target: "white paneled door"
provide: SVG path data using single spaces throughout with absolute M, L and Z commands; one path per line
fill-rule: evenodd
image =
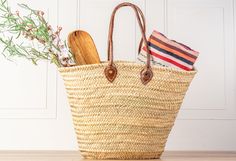
M 138 5 L 142 9 L 146 16 L 148 36 L 155 29 L 165 34 L 172 39 L 185 43 L 200 52 L 200 56 L 196 65 L 198 72 L 187 94 L 177 120 L 168 140 L 166 150 L 236 150 L 236 86 L 235 19 L 236 0 L 128 0 Z M 77 149 L 76 137 L 74 133 L 68 104 L 62 80 L 55 67 L 49 63 L 43 62 L 36 66 L 30 64 L 32 63 L 22 60 L 16 60 L 16 64 L 6 60 L 0 55 L 0 71 L 1 75 L 0 84 L 0 150 L 73 150 Z M 18 10 L 17 3 L 26 3 L 30 6 L 37 9 L 44 10 L 48 20 L 55 28 L 58 24 L 63 27 L 62 36 L 65 40 L 69 32 L 79 28 L 88 31 L 93 37 L 102 60 L 107 60 L 107 37 L 109 20 L 112 9 L 123 0 L 49 0 L 8 0 L 12 10 Z M 138 43 L 141 37 L 134 15 L 131 10 L 123 9 L 119 11 L 115 21 L 114 40 L 115 47 L 114 48 L 115 59 L 135 61 L 137 56 Z

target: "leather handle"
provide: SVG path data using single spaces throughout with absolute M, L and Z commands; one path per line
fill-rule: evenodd
M 147 51 L 147 61 L 145 66 L 141 72 L 140 73 L 140 78 L 143 84 L 145 85 L 152 79 L 153 75 L 153 73 L 150 64 L 150 52 L 145 32 L 146 29 L 145 24 L 145 20 L 144 15 L 139 7 L 131 3 L 125 2 L 124 2 L 115 7 L 115 8 L 112 13 L 110 21 L 109 31 L 108 40 L 108 65 L 105 69 L 104 71 L 107 79 L 111 82 L 113 82 L 115 79 L 117 74 L 117 70 L 113 62 L 113 37 L 114 23 L 115 15 L 118 9 L 119 9 L 122 7 L 128 6 L 132 8 L 134 11 L 142 34 L 142 38 L 140 43 L 140 47 L 142 45 L 142 41 L 146 47 Z M 141 49 L 139 46 L 139 50 Z
M 146 28 L 145 17 L 143 13 L 139 7 L 137 6 L 135 6 L 138 12 L 139 17 L 142 22 L 141 22 L 144 33 L 146 33 Z M 109 42 L 110 44 L 110 35 L 113 39 L 113 35 L 114 23 L 113 23 L 112 31 L 113 32 L 109 32 L 108 39 L 108 53 L 107 51 L 108 56 L 108 60 L 110 60 L 110 55 L 109 53 L 111 52 L 109 52 L 111 44 L 110 46 Z M 141 38 L 138 50 L 139 53 L 141 50 L 141 48 L 143 43 L 143 39 Z M 111 33 L 112 35 L 109 34 Z M 114 19 L 114 17 L 112 18 Z M 114 22 L 114 20 L 112 21 Z M 108 30 L 110 31 L 110 29 Z

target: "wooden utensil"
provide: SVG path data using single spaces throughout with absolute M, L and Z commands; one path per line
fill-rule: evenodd
M 100 58 L 93 40 L 91 36 L 87 32 L 79 30 L 73 32 L 68 35 L 68 46 L 70 49 L 70 50 L 74 56 L 75 57 L 76 65 L 95 64 L 101 63 L 100 62 Z

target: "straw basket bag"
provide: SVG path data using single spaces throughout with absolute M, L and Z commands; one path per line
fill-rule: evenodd
M 110 23 L 108 43 L 108 61 L 100 64 L 86 65 L 72 67 L 58 68 L 63 78 L 73 117 L 73 121 L 80 150 L 84 158 L 91 159 L 144 159 L 159 158 L 164 150 L 165 144 L 178 112 L 190 83 L 195 75 L 196 71 L 182 71 L 175 69 L 163 67 L 150 66 L 150 56 L 148 53 L 146 65 L 131 62 L 119 61 L 113 61 L 113 30 L 115 14 L 118 9 L 125 6 L 131 7 L 135 12 L 142 34 L 142 40 L 147 48 L 147 40 L 145 34 L 145 23 L 143 14 L 139 8 L 133 4 L 129 3 L 122 3 L 115 8 L 112 14 Z

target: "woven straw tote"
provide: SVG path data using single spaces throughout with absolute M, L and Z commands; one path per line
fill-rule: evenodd
M 91 159 L 144 159 L 159 158 L 164 150 L 165 144 L 178 112 L 186 92 L 196 72 L 197 71 L 183 71 L 166 67 L 150 66 L 150 56 L 148 53 L 146 65 L 131 62 L 119 61 L 113 61 L 113 30 L 115 14 L 118 9 L 125 6 L 129 6 L 134 10 L 141 30 L 143 43 L 147 46 L 147 40 L 145 34 L 145 20 L 143 14 L 139 8 L 133 4 L 129 3 L 122 3 L 115 8 L 112 14 L 110 23 L 108 43 L 108 61 L 98 64 L 59 68 L 59 70 L 63 78 L 72 113 L 74 125 L 80 150 L 84 158 Z

